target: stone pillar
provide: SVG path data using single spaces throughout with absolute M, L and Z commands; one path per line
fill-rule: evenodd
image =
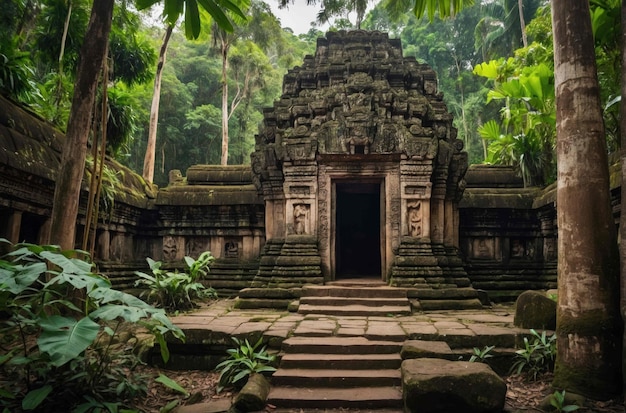
M 433 253 L 432 246 L 432 238 L 433 220 L 440 218 L 432 216 L 432 185 L 431 181 L 432 167 L 432 159 L 418 159 L 402 160 L 400 167 L 400 181 L 402 220 L 402 228 L 399 248 L 392 266 L 390 284 L 396 286 L 409 286 L 419 288 L 430 288 L 429 284 L 441 283 L 441 270 Z
M 20 234 L 23 211 L 15 210 L 10 213 L 8 221 L 7 229 L 7 233 L 8 239 L 11 243 L 15 244 L 20 242 Z
M 47 218 L 43 223 L 40 228 L 37 242 L 41 245 L 46 245 L 50 244 L 51 226 L 51 218 Z
M 110 254 L 111 241 L 110 230 L 106 229 L 99 232 L 98 237 L 96 254 L 98 259 L 102 261 L 108 261 L 111 259 Z M 97 257 L 93 257 L 94 259 Z

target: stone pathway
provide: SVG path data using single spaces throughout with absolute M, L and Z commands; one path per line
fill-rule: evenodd
M 206 339 L 209 335 L 213 340 L 220 336 L 231 336 L 246 337 L 263 335 L 272 348 L 279 348 L 283 340 L 293 335 L 315 337 L 338 336 L 361 336 L 371 339 L 389 339 L 398 341 L 406 339 L 439 340 L 447 341 L 452 348 L 459 347 L 469 348 L 486 345 L 514 347 L 516 336 L 529 333 L 527 329 L 520 329 L 513 326 L 513 318 L 514 314 L 512 305 L 495 305 L 491 308 L 477 310 L 441 311 L 394 316 L 334 316 L 315 314 L 303 314 L 265 310 L 242 310 L 234 309 L 234 300 L 219 300 L 211 305 L 188 314 L 172 317 L 172 321 L 188 334 L 188 343 Z
M 248 338 L 252 344 L 260 337 L 275 351 L 281 350 L 283 341 L 291 337 L 363 337 L 369 340 L 384 340 L 398 342 L 409 340 L 444 341 L 452 348 L 469 356 L 473 347 L 495 346 L 501 350 L 511 352 L 517 342 L 521 342 L 521 337 L 528 335 L 529 330 L 513 327 L 514 310 L 512 305 L 499 305 L 479 310 L 457 310 L 437 311 L 407 315 L 371 316 L 335 316 L 319 314 L 302 314 L 263 309 L 241 310 L 234 308 L 234 300 L 218 300 L 209 306 L 188 314 L 172 317 L 172 321 L 186 332 L 187 338 L 186 343 L 180 346 L 180 353 L 186 353 L 186 346 L 195 347 L 195 354 L 189 354 L 197 368 L 202 368 L 198 361 L 198 346 L 205 349 L 201 354 L 211 351 L 218 351 L 232 347 L 231 337 Z M 188 406 L 184 412 L 208 411 L 208 405 Z

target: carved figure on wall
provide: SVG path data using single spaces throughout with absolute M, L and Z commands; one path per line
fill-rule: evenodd
M 408 232 L 409 236 L 414 237 L 418 237 L 422 236 L 422 220 L 421 201 L 418 200 L 407 204 L 407 212 Z
M 495 255 L 494 240 L 490 238 L 481 238 L 473 240 L 474 244 L 473 253 L 474 258 L 485 259 L 495 259 Z
M 230 241 L 226 241 L 225 245 L 224 252 L 225 257 L 230 258 L 237 258 L 239 255 L 239 249 L 238 242 L 234 240 L 228 240 Z
M 176 241 L 173 236 L 165 236 L 163 239 L 163 257 L 165 261 L 171 261 L 176 260 L 178 251 L 178 246 Z
M 302 235 L 307 234 L 307 222 L 308 218 L 309 206 L 305 204 L 294 204 L 293 216 L 294 232 L 298 235 Z
M 367 136 L 367 132 L 365 126 L 356 126 L 350 130 L 350 136 L 347 142 L 348 144 L 348 149 L 350 154 L 361 153 L 368 154 L 370 149 L 371 139 Z
M 544 260 L 549 261 L 553 261 L 557 259 L 557 243 L 555 238 L 546 238 L 544 241 Z
M 522 241 L 518 239 L 514 239 L 513 241 L 512 239 L 511 250 L 511 257 L 514 258 L 523 258 L 525 255 L 525 247 Z

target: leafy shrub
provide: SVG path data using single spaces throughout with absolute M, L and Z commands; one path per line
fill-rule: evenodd
M 169 311 L 193 309 L 195 300 L 207 298 L 215 298 L 217 295 L 214 289 L 206 287 L 199 281 L 208 274 L 210 264 L 215 260 L 209 251 L 205 251 L 195 260 L 187 255 L 185 259 L 186 271 L 182 273 L 175 271 L 169 271 L 161 269 L 162 263 L 159 261 L 155 261 L 148 257 L 147 261 L 152 272 L 152 276 L 137 270 L 136 274 L 141 278 L 135 284 L 142 285 L 149 287 L 147 295 L 148 300 Z
M 88 257 L 86 253 L 74 250 L 62 251 L 57 246 L 41 246 L 30 244 L 19 244 L 0 261 L 0 394 L 0 406 L 7 411 L 35 410 L 42 411 L 116 411 L 123 400 L 134 397 L 146 391 L 144 378 L 134 373 L 135 367 L 141 363 L 132 344 L 137 342 L 140 334 L 159 343 L 164 361 L 170 357 L 164 337 L 169 333 L 182 340 L 183 332 L 173 325 L 162 309 L 156 309 L 138 298 L 112 289 L 108 279 L 92 272 L 92 264 L 76 256 Z
M 476 347 L 473 348 L 473 350 L 474 354 L 470 357 L 469 362 L 477 362 L 486 363 L 487 358 L 491 358 L 494 356 L 493 355 L 489 353 L 496 347 L 494 346 L 485 346 L 482 350 Z
M 274 372 L 277 369 L 271 365 L 275 360 L 275 355 L 268 353 L 266 346 L 259 348 L 262 344 L 262 337 L 252 346 L 248 340 L 242 341 L 233 336 L 232 338 L 237 347 L 226 350 L 230 357 L 216 366 L 220 373 L 218 391 L 220 391 L 226 387 L 242 387 L 252 373 Z
M 545 330 L 540 334 L 535 330 L 531 328 L 530 332 L 534 336 L 534 340 L 530 343 L 527 337 L 524 337 L 524 348 L 516 351 L 515 361 L 510 371 L 520 374 L 524 372 L 535 381 L 538 375 L 542 373 L 548 372 L 553 370 L 556 353 L 556 335 L 547 336 Z

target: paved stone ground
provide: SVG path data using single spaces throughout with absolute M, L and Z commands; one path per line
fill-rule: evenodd
M 337 316 L 313 314 L 309 315 L 271 310 L 242 310 L 234 309 L 234 300 L 217 300 L 207 307 L 182 315 L 173 317 L 172 321 L 192 337 L 206 333 L 222 334 L 229 336 L 244 336 L 261 334 L 277 346 L 286 338 L 294 335 L 313 337 L 342 336 L 361 336 L 373 339 L 386 339 L 394 341 L 401 341 L 405 339 L 446 339 L 452 347 L 463 347 L 470 348 L 481 344 L 514 347 L 513 337 L 521 334 L 528 333 L 528 329 L 520 329 L 513 326 L 514 309 L 512 305 L 499 305 L 479 310 L 441 311 L 398 316 L 390 315 L 386 317 L 374 316 Z

